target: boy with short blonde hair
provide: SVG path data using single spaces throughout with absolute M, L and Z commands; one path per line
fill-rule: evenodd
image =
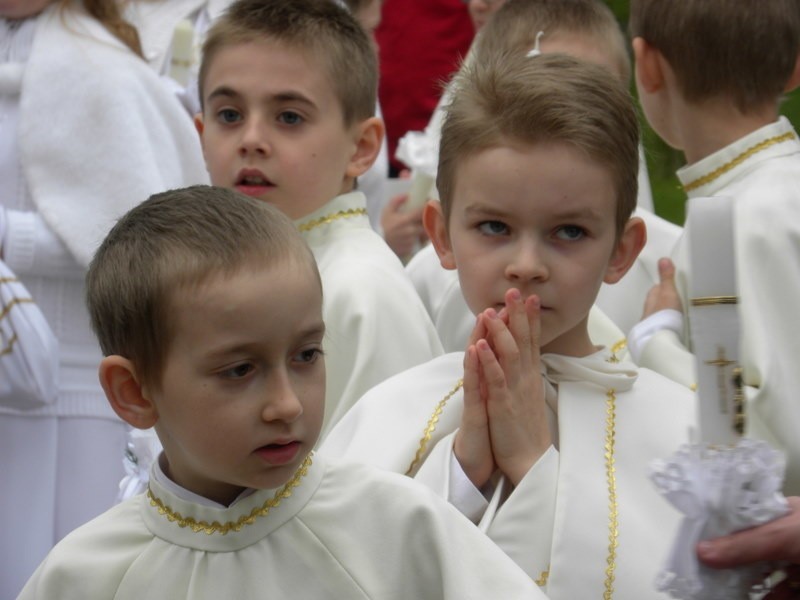
M 433 325 L 396 256 L 369 226 L 364 195 L 355 189 L 356 179 L 372 165 L 383 138 L 383 122 L 374 116 L 377 88 L 376 54 L 367 34 L 346 10 L 329 1 L 241 0 L 232 4 L 209 31 L 204 47 L 199 84 L 204 111 L 196 120 L 212 182 L 273 204 L 293 219 L 315 255 L 325 289 L 326 346 L 331 356 L 327 393 L 329 403 L 322 436 L 367 389 L 396 373 L 440 354 L 442 349 Z
M 655 131 L 672 146 L 683 151 L 688 164 L 676 173 L 689 197 L 727 196 L 732 202 L 739 315 L 741 325 L 740 360 L 747 391 L 746 413 L 747 435 L 766 440 L 787 452 L 788 462 L 784 490 L 788 495 L 800 493 L 800 444 L 796 433 L 800 427 L 800 415 L 795 398 L 800 382 L 795 358 L 800 355 L 800 328 L 795 309 L 800 295 L 800 143 L 790 122 L 777 113 L 782 93 L 794 89 L 800 80 L 800 11 L 795 0 L 691 1 L 636 0 L 630 8 L 637 85 L 644 112 Z M 630 334 L 631 347 L 637 349 L 637 361 L 689 386 L 697 382 L 689 334 L 689 322 L 681 314 L 687 305 L 688 245 L 683 237 L 668 260 L 661 261 L 662 283 L 654 289 L 645 310 L 645 318 Z M 690 215 L 685 228 L 693 226 Z
M 603 68 L 560 55 L 511 53 L 476 62 L 459 75 L 443 129 L 438 179 L 442 202 L 428 204 L 424 220 L 443 267 L 457 270 L 466 302 L 478 318 L 466 352 L 449 354 L 391 379 L 375 388 L 341 421 L 323 445 L 322 451 L 413 475 L 449 500 L 474 521 L 555 600 L 616 594 L 625 598 L 657 598 L 653 582 L 680 514 L 660 499 L 646 476 L 649 460 L 668 454 L 688 438 L 688 427 L 693 421 L 693 394 L 668 379 L 620 360 L 613 349 L 595 347 L 588 333 L 588 315 L 602 283 L 615 283 L 626 273 L 644 243 L 644 223 L 631 215 L 635 206 L 639 137 L 636 111 L 626 88 Z M 399 397 L 409 399 L 396 409 Z
M 165 449 L 152 468 L 147 493 L 125 501 L 71 534 L 53 549 L 23 590 L 19 598 L 108 599 L 251 599 L 269 597 L 384 599 L 400 595 L 431 600 L 498 597 L 526 599 L 543 598 L 527 576 L 453 509 L 404 478 L 353 465 L 346 468 L 313 455 L 324 409 L 325 377 L 321 285 L 314 258 L 290 220 L 273 207 L 222 188 L 196 187 L 157 194 L 124 216 L 105 239 L 90 266 L 87 294 L 93 325 L 106 355 L 100 366 L 100 380 L 113 410 L 134 428 L 155 427 Z
M 630 78 L 630 64 L 625 37 L 614 15 L 602 0 L 515 0 L 502 6 L 482 29 L 473 46 L 474 60 L 488 60 L 496 54 L 541 52 L 545 54 L 561 52 L 606 68 L 627 85 Z M 611 345 L 625 342 L 625 334 L 638 320 L 641 306 L 649 290 L 658 280 L 658 260 L 672 249 L 680 234 L 680 228 L 653 214 L 649 181 L 641 145 L 636 216 L 643 219 L 647 227 L 647 243 L 631 268 L 617 285 L 602 285 L 595 308 L 590 315 L 590 332 L 596 342 Z M 425 248 L 408 264 L 407 270 L 434 321 L 445 349 L 451 351 L 463 349 L 473 324 L 473 317 L 461 298 L 455 274 L 442 270 L 432 248 Z

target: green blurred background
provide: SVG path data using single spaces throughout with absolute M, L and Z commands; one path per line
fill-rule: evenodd
M 685 217 L 685 194 L 680 187 L 675 171 L 685 164 L 683 154 L 668 147 L 649 127 L 642 116 L 643 140 L 653 194 L 656 213 L 675 223 L 682 224 Z M 787 116 L 796 129 L 800 128 L 800 88 L 795 90 L 787 96 L 781 107 L 781 113 Z M 629 0 L 606 0 L 626 31 L 629 11 Z

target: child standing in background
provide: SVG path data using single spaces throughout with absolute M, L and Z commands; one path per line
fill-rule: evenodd
M 52 545 L 67 533 L 112 505 L 123 473 L 121 457 L 125 449 L 125 424 L 110 410 L 96 378 L 100 354 L 84 304 L 84 276 L 92 253 L 118 217 L 148 194 L 172 187 L 204 182 L 207 178 L 198 141 L 180 106 L 142 59 L 136 30 L 122 19 L 116 3 L 110 0 L 88 0 L 84 2 L 11 0 L 0 4 L 0 256 L 29 291 L 59 341 L 56 400 L 21 406 L 12 399 L 0 405 L 0 471 L 2 478 L 0 537 L 0 598 L 12 598 Z
M 442 349 L 433 325 L 396 256 L 369 226 L 364 195 L 354 190 L 356 181 L 374 162 L 383 138 L 383 122 L 374 116 L 377 84 L 376 56 L 371 41 L 352 16 L 332 2 L 305 0 L 288 3 L 281 0 L 244 0 L 234 3 L 209 32 L 204 46 L 199 81 L 203 113 L 195 120 L 213 184 L 233 188 L 276 206 L 293 219 L 314 253 L 321 273 L 325 295 L 326 347 L 331 357 L 326 389 L 327 407 L 321 438 L 366 390 L 392 375 L 440 354 Z
M 637 87 L 644 112 L 653 129 L 670 145 L 685 152 L 688 165 L 676 173 L 689 197 L 726 196 L 732 200 L 739 318 L 741 323 L 740 358 L 746 392 L 746 435 L 767 441 L 787 454 L 787 464 L 784 491 L 789 496 L 800 494 L 800 406 L 795 398 L 800 387 L 800 321 L 795 314 L 800 297 L 800 142 L 792 125 L 777 113 L 781 95 L 800 83 L 800 11 L 795 0 L 690 1 L 635 0 L 630 8 Z M 687 236 L 683 236 L 672 254 L 660 264 L 662 281 L 645 304 L 645 319 L 631 331 L 630 340 L 638 362 L 688 386 L 696 382 L 695 358 L 691 352 L 688 321 L 681 312 L 686 309 L 689 260 Z

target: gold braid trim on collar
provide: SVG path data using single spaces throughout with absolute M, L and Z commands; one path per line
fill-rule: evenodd
M 240 531 L 244 526 L 253 524 L 257 518 L 267 516 L 271 510 L 279 505 L 283 499 L 290 497 L 294 488 L 298 486 L 301 480 L 306 474 L 312 463 L 312 454 L 308 455 L 290 480 L 269 499 L 262 505 L 253 509 L 249 514 L 241 516 L 237 521 L 229 521 L 223 524 L 216 521 L 209 523 L 205 521 L 197 521 L 191 517 L 184 517 L 178 512 L 165 505 L 162 501 L 153 494 L 152 490 L 148 486 L 147 495 L 151 506 L 156 508 L 159 514 L 164 516 L 171 522 L 175 523 L 182 528 L 189 527 L 195 534 L 200 532 L 210 535 L 217 533 L 225 535 L 231 531 Z
M 776 144 L 796 138 L 796 135 L 792 130 L 783 134 L 766 139 L 749 148 L 739 155 L 711 172 L 683 185 L 683 189 L 687 192 L 694 190 L 702 186 L 712 182 L 742 163 L 754 155 Z
M 326 215 L 305 223 L 300 224 L 297 229 L 301 232 L 306 232 L 318 227 L 325 225 L 340 219 L 354 217 L 368 214 L 365 208 L 353 208 Z

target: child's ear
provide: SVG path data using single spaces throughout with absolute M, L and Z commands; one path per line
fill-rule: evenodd
M 99 370 L 100 383 L 112 408 L 120 418 L 135 428 L 147 429 L 153 426 L 158 419 L 157 411 L 151 400 L 148 399 L 136 375 L 135 367 L 131 361 L 121 356 L 112 355 L 104 358 L 101 362 Z
M 645 222 L 640 217 L 632 217 L 626 224 L 608 264 L 603 281 L 609 284 L 617 283 L 631 267 L 646 243 L 647 236 Z
M 349 161 L 346 172 L 347 177 L 355 178 L 361 176 L 370 168 L 377 158 L 380 151 L 385 132 L 385 126 L 383 120 L 378 117 L 371 117 L 360 123 L 356 127 L 355 150 Z
M 800 54 L 796 61 L 794 70 L 785 87 L 784 92 L 788 93 L 792 91 L 800 85 Z
M 456 269 L 456 263 L 446 225 L 446 221 L 439 201 L 435 200 L 429 200 L 424 207 L 422 218 L 423 226 L 439 258 L 443 268 L 451 270 Z
M 634 66 L 637 82 L 643 91 L 650 93 L 656 92 L 663 86 L 664 80 L 663 66 L 662 62 L 663 58 L 659 50 L 652 46 L 643 37 L 635 37 L 632 42 L 632 46 L 635 60 Z
M 198 113 L 194 115 L 193 120 L 195 128 L 199 135 L 201 140 L 202 140 L 204 129 L 204 122 L 202 113 Z

